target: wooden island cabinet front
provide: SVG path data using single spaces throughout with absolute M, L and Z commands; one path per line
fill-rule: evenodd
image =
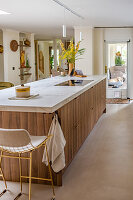
M 93 128 L 100 117 L 106 110 L 106 79 L 104 79 L 98 83 L 81 94 L 77 97 L 66 104 L 56 111 L 58 114 L 60 124 L 63 131 L 66 142 L 65 151 L 66 167 L 61 172 L 57 173 L 53 172 L 54 184 L 60 186 L 62 185 L 62 178 L 63 174 L 75 156 L 81 146 Z M 0 127 L 5 128 L 14 129 L 19 128 L 28 130 L 31 135 L 47 135 L 52 121 L 52 118 L 55 113 L 49 113 L 27 112 L 20 112 L 4 111 L 0 111 Z M 15 181 L 19 181 L 19 164 L 17 159 L 4 158 L 2 168 L 3 168 L 6 180 Z M 32 176 L 43 177 L 48 177 L 48 170 L 46 166 L 42 163 L 42 159 L 44 148 L 40 148 L 33 153 L 33 163 Z M 28 161 L 22 161 L 22 175 L 28 175 L 28 168 L 29 164 Z M 44 183 L 48 184 L 45 182 L 37 181 L 33 180 L 33 182 Z

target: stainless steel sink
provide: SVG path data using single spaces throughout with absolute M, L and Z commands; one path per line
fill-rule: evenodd
M 64 82 L 63 82 L 59 84 L 54 85 L 56 86 L 83 86 L 92 82 L 93 81 L 95 80 L 69 80 Z

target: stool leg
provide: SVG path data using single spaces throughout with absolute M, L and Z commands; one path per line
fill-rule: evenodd
M 47 145 L 45 144 L 46 155 L 47 157 L 48 165 L 50 176 L 52 188 L 53 192 L 53 197 L 54 195 L 53 199 L 55 199 L 55 194 L 53 180 L 52 173 L 50 164 L 49 159 L 47 148 Z
M 1 163 L 2 165 L 2 159 L 3 151 L 1 151 L 0 162 L 0 167 L 1 175 L 5 184 L 5 188 L 7 189 L 7 185 L 6 182 L 2 168 Z
M 21 154 L 19 154 L 19 164 L 20 176 L 20 182 L 21 194 L 22 192 L 22 167 L 21 158 Z
M 5 188 L 7 189 L 7 185 L 6 182 L 2 169 L 0 168 L 1 173 L 3 180 L 5 184 Z
M 32 164 L 32 152 L 30 152 L 30 161 L 29 174 L 29 200 L 31 200 L 31 178 Z

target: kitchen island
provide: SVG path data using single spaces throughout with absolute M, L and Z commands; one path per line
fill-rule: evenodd
M 53 172 L 53 176 L 55 185 L 62 185 L 62 178 L 63 174 L 73 159 L 86 138 L 89 134 L 100 117 L 106 110 L 106 76 L 102 75 L 97 76 L 89 76 L 84 78 L 72 77 L 69 76 L 63 77 L 60 76 L 37 81 L 27 84 L 31 86 L 31 94 L 39 94 L 39 96 L 35 98 L 28 100 L 9 100 L 8 98 L 15 96 L 15 88 L 11 88 L 0 91 L 0 127 L 3 128 L 11 128 L 9 129 L 22 128 L 28 130 L 31 135 L 47 135 L 51 124 L 53 115 L 57 112 L 59 119 L 66 141 L 65 151 L 66 165 L 65 169 L 57 173 Z M 40 177 L 48 177 L 48 171 L 46 166 L 42 163 L 42 159 L 44 148 L 41 148 L 33 153 L 33 166 L 32 175 Z M 3 167 L 6 180 L 19 181 L 19 175 L 18 160 L 12 159 L 5 159 L 3 162 Z M 24 175 L 28 175 L 28 161 L 23 161 L 23 168 L 22 172 Z M 38 181 L 36 182 L 43 183 Z

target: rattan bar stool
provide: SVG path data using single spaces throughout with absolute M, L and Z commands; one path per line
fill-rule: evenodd
M 51 167 L 49 163 L 49 159 L 48 154 L 46 142 L 53 136 L 31 136 L 28 131 L 27 131 L 24 129 L 1 129 L 0 127 L 0 152 L 1 150 L 0 159 L 0 175 L 2 178 L 5 184 L 5 190 L 0 194 L 0 198 L 7 190 L 7 186 L 2 167 L 1 162 L 2 164 L 2 158 L 14 158 L 19 159 L 20 179 L 20 184 L 21 192 L 16 196 L 14 200 L 17 200 L 22 194 L 22 179 L 24 178 L 29 179 L 29 200 L 31 200 L 31 180 L 34 179 L 41 180 L 50 181 L 52 186 L 53 194 L 52 200 L 56 199 L 55 198 L 55 194 L 53 182 Z M 48 162 L 48 166 L 50 177 L 50 179 L 34 177 L 32 177 L 32 152 L 37 149 L 41 147 L 43 144 L 45 147 Z M 29 160 L 30 164 L 29 171 L 29 176 L 23 176 L 22 173 L 22 162 L 21 164 L 22 159 L 24 159 Z M 23 153 L 29 153 L 30 155 L 26 157 L 22 156 Z M 6 155 L 4 155 L 4 152 L 6 152 Z M 10 155 L 10 154 L 14 154 L 15 155 Z

